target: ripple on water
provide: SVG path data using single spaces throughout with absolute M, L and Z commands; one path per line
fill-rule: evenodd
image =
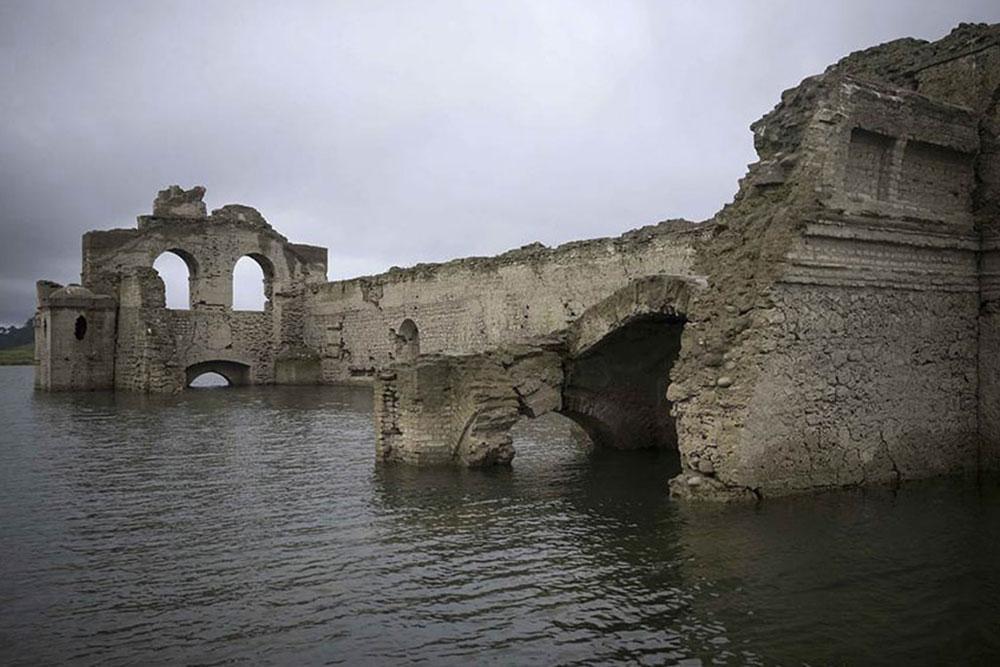
M 996 482 L 945 481 L 907 487 L 901 493 L 832 494 L 737 508 L 684 507 L 668 501 L 665 484 L 677 461 L 666 454 L 588 451 L 561 417 L 518 424 L 514 469 L 482 472 L 375 467 L 369 391 L 331 388 L 201 390 L 167 398 L 105 393 L 50 395 L 32 393 L 30 369 L 1 368 L 0 409 L 5 427 L 0 452 L 0 659 L 7 664 L 261 663 L 596 664 L 721 664 L 986 661 L 1000 653 L 999 577 L 1000 497 Z

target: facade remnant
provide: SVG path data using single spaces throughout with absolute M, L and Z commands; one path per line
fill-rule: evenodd
M 174 186 L 158 193 L 152 216 L 140 216 L 137 228 L 87 232 L 83 239 L 83 286 L 62 287 L 44 281 L 39 283 L 39 307 L 36 319 L 36 353 L 40 364 L 35 385 L 42 389 L 119 389 L 153 392 L 177 391 L 190 384 L 192 369 L 218 372 L 234 384 L 317 381 L 319 370 L 318 355 L 300 344 L 305 323 L 305 299 L 311 287 L 326 281 L 326 249 L 292 243 L 273 230 L 255 210 L 248 207 L 225 207 L 206 215 L 202 187 L 186 191 Z M 232 273 L 236 262 L 245 255 L 252 258 L 261 266 L 267 303 L 263 312 L 232 310 Z M 152 266 L 157 257 L 169 251 L 183 259 L 189 271 L 190 310 L 166 309 L 164 283 Z M 83 340 L 76 340 L 71 327 L 63 325 L 75 312 L 94 323 Z
M 1000 468 L 1000 26 L 962 25 L 940 41 L 900 40 L 855 53 L 783 94 L 777 107 L 752 126 L 759 161 L 750 167 L 733 201 L 707 222 L 667 221 L 613 238 L 574 242 L 551 249 L 536 243 L 498 256 L 424 265 L 351 280 L 326 282 L 326 249 L 290 243 L 250 207 L 230 205 L 206 214 L 203 188 L 163 190 L 137 228 L 85 234 L 82 287 L 39 282 L 36 324 L 39 389 L 177 391 L 202 372 L 215 370 L 236 384 L 366 383 L 374 386 L 378 459 L 387 462 L 476 466 L 507 464 L 515 456 L 508 431 L 518 419 L 555 411 L 575 420 L 599 446 L 677 448 L 682 468 L 669 487 L 679 497 L 726 500 Z M 261 314 L 231 310 L 232 266 L 245 254 L 257 261 L 265 276 L 268 304 Z M 165 250 L 180 255 L 190 269 L 190 311 L 165 309 L 162 283 L 151 264 Z

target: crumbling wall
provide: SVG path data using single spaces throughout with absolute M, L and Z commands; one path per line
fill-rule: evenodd
M 638 277 L 667 273 L 690 275 L 695 241 L 706 229 L 692 223 L 675 221 L 636 230 L 617 238 L 576 242 L 550 249 L 538 244 L 491 258 L 472 258 L 391 271 L 377 276 L 330 283 L 318 288 L 312 300 L 307 339 L 310 345 L 322 351 L 325 382 L 369 382 L 377 369 L 399 359 L 400 326 L 410 319 L 418 329 L 420 353 L 469 354 L 541 336 L 566 328 L 585 310 Z
M 1000 469 L 1000 343 L 1000 287 L 997 280 L 1000 275 L 1000 258 L 997 240 L 1000 236 L 1000 29 L 964 26 L 954 32 L 963 34 L 965 48 L 943 56 L 921 69 L 916 77 L 918 90 L 934 97 L 965 106 L 978 114 L 980 147 L 975 160 L 975 188 L 972 194 L 972 213 L 981 241 L 980 267 L 979 372 L 979 418 L 980 448 L 978 456 L 983 469 Z
M 379 461 L 429 465 L 459 464 L 470 468 L 510 463 L 515 454 L 511 442 L 510 429 L 522 415 L 533 417 L 562 408 L 561 393 L 563 378 L 561 341 L 554 339 L 530 344 L 509 346 L 486 354 L 453 356 L 425 355 L 412 362 L 403 362 L 380 372 L 375 382 L 376 457 Z
M 140 267 L 120 277 L 118 327 L 115 356 L 115 375 L 117 388 L 137 391 L 168 392 L 178 391 L 188 384 L 186 369 L 191 366 L 213 361 L 235 362 L 249 367 L 248 381 L 254 384 L 275 383 L 275 352 L 278 340 L 273 314 L 268 312 L 230 311 L 219 309 L 174 310 L 165 308 L 163 282 L 152 268 Z
M 37 388 L 49 391 L 87 391 L 113 388 L 115 316 L 114 300 L 79 285 L 62 286 L 46 281 L 39 281 L 38 286 L 39 308 L 35 318 L 35 356 L 38 361 L 36 369 L 35 384 Z
M 893 482 L 979 466 L 977 401 L 978 235 L 972 210 L 980 138 L 976 111 L 915 93 L 922 56 L 901 72 L 891 67 L 907 60 L 898 53 L 924 48 L 922 43 L 899 42 L 872 53 L 861 53 L 783 95 L 781 104 L 753 127 L 761 162 L 751 168 L 735 201 L 716 217 L 717 234 L 699 249 L 696 271 L 702 267 L 710 287 L 693 307 L 670 393 L 679 418 L 683 472 L 671 485 L 677 495 L 719 497 L 774 495 L 799 490 L 869 482 Z M 708 458 L 712 475 L 696 473 Z
M 290 243 L 276 232 L 254 208 L 230 204 L 207 214 L 203 201 L 204 187 L 186 191 L 174 185 L 158 194 L 152 216 L 140 216 L 137 228 L 88 232 L 83 240 L 83 282 L 91 290 L 112 299 L 117 307 L 116 322 L 109 339 L 115 346 L 112 368 L 115 388 L 159 392 L 177 391 L 187 385 L 187 367 L 211 361 L 226 361 L 250 367 L 246 377 L 254 384 L 319 382 L 319 354 L 303 342 L 309 288 L 326 281 L 326 249 Z M 262 268 L 267 302 L 263 312 L 233 311 L 232 302 L 234 265 L 243 256 L 251 256 Z M 165 308 L 164 284 L 152 266 L 157 257 L 168 250 L 183 258 L 190 272 L 190 310 L 174 310 Z
M 666 405 L 672 405 L 683 469 L 670 486 L 677 496 L 721 499 L 783 494 L 806 489 L 901 480 L 996 466 L 998 338 L 993 300 L 997 290 L 996 132 L 998 35 L 995 27 L 964 26 L 936 44 L 905 40 L 857 54 L 784 94 L 778 107 L 753 126 L 760 161 L 751 167 L 734 200 L 693 236 L 694 261 L 681 273 L 706 277 L 706 287 L 689 298 L 679 354 L 663 381 L 644 389 L 653 403 L 668 380 Z M 639 388 L 643 369 L 624 363 L 618 353 L 580 393 L 591 396 L 595 415 L 622 390 L 628 375 Z M 435 392 L 435 388 L 404 384 L 393 400 L 406 402 L 410 391 Z M 563 411 L 576 400 L 564 385 Z M 367 285 L 368 292 L 384 296 L 383 285 Z M 568 361 L 567 386 L 572 385 L 573 363 Z M 455 395 L 452 408 L 467 396 Z
M 378 461 L 424 465 L 456 464 L 471 467 L 509 464 L 515 455 L 509 431 L 521 416 L 536 417 L 554 410 L 577 422 L 597 445 L 626 449 L 676 446 L 676 437 L 665 396 L 671 366 L 678 352 L 681 328 L 692 291 L 702 288 L 701 282 L 683 276 L 660 275 L 638 278 L 589 308 L 565 330 L 522 343 L 469 355 L 422 355 L 411 361 L 398 362 L 380 371 L 375 384 L 375 419 Z
M 975 176 L 971 199 L 971 213 L 980 245 L 979 264 L 979 289 L 978 356 L 978 429 L 980 436 L 979 458 L 984 468 L 1000 468 L 1000 364 L 1000 291 L 997 278 L 1000 273 L 997 238 L 1000 221 L 1000 25 L 961 24 L 943 39 L 933 42 L 914 40 L 899 40 L 851 55 L 830 69 L 922 93 L 936 100 L 964 107 L 977 115 L 979 146 L 973 161 Z
M 168 392 L 183 386 L 183 368 L 178 368 L 176 363 L 169 365 L 165 362 L 173 356 L 174 343 L 170 336 L 170 313 L 164 307 L 164 284 L 151 266 L 136 268 L 123 275 L 116 275 L 118 307 L 115 359 L 115 388 L 136 391 Z
M 818 488 L 879 482 L 892 482 L 978 468 L 976 341 L 977 299 L 975 293 L 948 294 L 935 291 L 895 291 L 830 288 L 821 291 L 801 286 L 785 286 L 776 291 L 771 318 L 781 322 L 766 332 L 767 365 L 759 374 L 746 424 L 732 457 L 723 463 L 733 483 L 776 493 L 786 489 Z

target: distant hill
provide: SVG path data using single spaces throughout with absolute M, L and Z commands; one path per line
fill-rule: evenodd
M 0 326 L 0 350 L 8 349 L 33 344 L 34 340 L 34 329 L 32 320 L 30 318 L 25 324 L 19 327 L 15 326 L 9 327 Z

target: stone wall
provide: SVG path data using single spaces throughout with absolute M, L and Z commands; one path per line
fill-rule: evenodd
M 833 287 L 822 290 L 791 284 L 776 289 L 770 327 L 763 327 L 761 344 L 767 351 L 767 365 L 760 370 L 745 423 L 733 450 L 711 452 L 720 475 L 735 485 L 770 491 L 890 482 L 978 468 L 977 401 L 977 294 Z
M 114 385 L 115 303 L 110 297 L 96 294 L 84 287 L 77 285 L 63 286 L 43 281 L 38 284 L 39 309 L 35 319 L 35 356 L 38 361 L 35 383 L 37 388 L 50 391 L 111 389 Z
M 670 396 L 676 400 L 683 471 L 671 486 L 677 495 L 715 497 L 778 495 L 799 490 L 917 478 L 983 466 L 979 418 L 980 240 L 974 208 L 981 126 L 976 111 L 912 91 L 913 75 L 880 77 L 848 61 L 786 93 L 778 108 L 755 125 L 762 162 L 752 167 L 735 202 L 716 218 L 723 230 L 698 252 L 710 289 L 692 313 Z M 720 368 L 705 362 L 719 354 Z M 785 166 L 775 179 L 775 163 Z
M 595 410 L 624 403 L 621 392 L 632 387 L 650 394 L 644 405 L 673 410 L 682 469 L 671 485 L 678 496 L 697 498 L 757 497 L 845 485 L 883 483 L 995 466 L 1000 418 L 996 405 L 996 279 L 998 264 L 992 227 L 997 221 L 996 107 L 1000 94 L 999 28 L 965 25 L 937 44 L 906 40 L 855 55 L 783 95 L 778 107 L 753 126 L 760 161 L 751 167 L 734 200 L 692 237 L 693 261 L 680 273 L 705 277 L 706 288 L 689 300 L 677 361 L 667 319 L 659 325 L 664 337 L 641 368 L 630 363 L 630 353 L 657 339 L 655 321 L 638 341 L 615 346 L 612 331 L 596 343 L 609 355 L 595 380 L 582 389 Z M 469 395 L 440 393 L 436 383 L 401 383 L 392 389 L 395 406 L 418 405 L 427 414 L 452 410 Z M 563 412 L 572 401 L 572 360 L 564 359 Z M 642 371 L 662 360 L 664 378 L 645 386 Z M 510 383 L 503 375 L 476 371 L 481 385 Z M 464 369 L 487 363 L 488 351 L 461 362 Z M 633 422 L 643 422 L 647 409 L 635 409 Z M 468 405 L 459 413 L 476 414 Z
M 116 388 L 140 391 L 173 392 L 188 386 L 191 366 L 212 370 L 210 363 L 218 362 L 220 369 L 247 367 L 245 372 L 227 375 L 252 384 L 319 382 L 319 356 L 303 344 L 309 287 L 326 282 L 326 249 L 292 243 L 276 232 L 254 208 L 230 204 L 207 214 L 203 203 L 204 187 L 185 191 L 175 185 L 161 192 L 154 203 L 154 216 L 140 216 L 137 228 L 89 232 L 83 239 L 83 282 L 86 287 L 110 300 L 113 318 L 108 339 L 114 347 L 108 373 Z M 262 312 L 237 311 L 232 308 L 233 270 L 238 259 L 248 255 L 261 267 L 267 304 Z M 172 252 L 183 259 L 189 270 L 190 310 L 166 309 L 163 281 L 151 266 L 163 252 Z M 93 389 L 106 386 L 106 377 L 93 375 Z
M 535 245 L 490 258 L 472 258 L 434 265 L 424 265 L 364 278 L 329 283 L 314 290 L 305 341 L 323 355 L 323 379 L 328 382 L 370 382 L 377 369 L 414 352 L 400 328 L 407 319 L 417 327 L 420 353 L 472 354 L 497 346 L 520 342 L 566 328 L 588 308 L 638 277 L 667 273 L 690 276 L 696 240 L 706 229 L 690 222 L 673 221 L 636 230 L 615 238 L 576 242 L 553 248 Z
M 471 355 L 425 355 L 414 361 L 399 364 L 390 370 L 381 371 L 375 382 L 376 457 L 381 462 L 423 465 L 451 465 L 457 463 L 471 468 L 509 463 L 514 455 L 509 431 L 522 415 L 533 417 L 561 408 L 562 360 L 559 341 L 554 339 L 533 344 L 508 346 L 485 354 Z
M 396 363 L 380 371 L 375 384 L 376 455 L 379 461 L 423 465 L 462 465 L 472 467 L 510 463 L 515 455 L 509 431 L 522 415 L 533 418 L 554 410 L 570 418 L 598 445 L 626 449 L 645 447 L 676 447 L 676 433 L 665 394 L 672 364 L 677 355 L 684 318 L 693 292 L 704 287 L 699 281 L 683 276 L 657 275 L 637 278 L 589 308 L 567 328 L 546 336 L 467 355 L 421 355 L 414 360 Z

